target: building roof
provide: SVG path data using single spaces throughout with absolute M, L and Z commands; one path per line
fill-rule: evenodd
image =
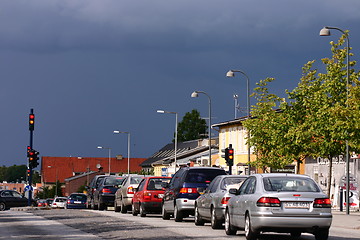
M 169 143 L 162 148 L 147 159 L 142 163 L 141 162 L 140 166 L 145 167 L 152 167 L 152 164 L 160 160 L 164 160 L 164 159 L 173 157 L 175 152 L 174 151 L 175 144 L 173 143 Z M 181 154 L 182 153 L 186 152 L 199 146 L 199 140 L 191 140 L 193 141 L 179 142 L 177 144 L 177 156 Z
M 109 158 L 102 158 L 80 157 L 82 158 L 74 157 L 57 157 L 43 156 L 41 159 L 41 167 L 42 181 L 48 183 L 55 183 L 57 180 L 63 183 L 65 179 L 72 177 L 76 175 L 90 171 L 99 171 L 98 166 L 102 167 L 101 171 L 108 173 L 109 171 Z M 127 172 L 128 164 L 128 158 L 119 159 L 115 158 L 110 158 L 110 167 L 111 173 L 116 173 Z M 140 164 L 147 159 L 144 158 L 130 158 L 130 172 L 141 171 Z

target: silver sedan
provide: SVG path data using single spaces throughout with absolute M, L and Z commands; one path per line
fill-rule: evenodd
M 327 195 L 323 193 L 315 181 L 309 177 L 304 175 L 290 174 L 270 174 L 255 174 L 251 176 L 243 183 L 239 189 L 230 189 L 229 192 L 235 194 L 229 201 L 226 209 L 225 218 L 225 231 L 227 235 L 234 235 L 238 229 L 243 229 L 245 232 L 246 239 L 251 240 L 256 239 L 261 232 L 275 232 L 290 233 L 292 237 L 300 237 L 302 232 L 306 232 L 314 234 L 316 240 L 327 240 L 332 220 L 331 207 L 331 202 Z
M 214 179 L 204 193 L 200 195 L 197 199 L 195 203 L 195 225 L 204 225 L 205 221 L 210 221 L 213 229 L 217 229 L 221 227 L 224 221 L 225 215 L 225 208 L 228 201 L 233 195 L 227 191 L 231 188 L 239 188 L 241 184 L 248 176 L 242 175 L 219 175 Z

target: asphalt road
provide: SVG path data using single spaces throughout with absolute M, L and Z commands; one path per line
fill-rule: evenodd
M 245 239 L 244 235 L 242 231 L 238 231 L 237 236 L 226 236 L 224 229 L 212 230 L 209 224 L 202 226 L 195 226 L 193 218 L 187 218 L 184 222 L 178 223 L 173 220 L 162 220 L 160 215 L 153 214 L 143 218 L 139 216 L 135 217 L 130 214 L 123 214 L 112 211 L 76 210 L 52 209 L 54 210 L 14 211 L 10 211 L 0 212 L 0 239 L 106 239 L 149 239 L 147 240 L 178 239 Z M 347 229 L 336 227 L 331 227 L 329 240 L 360 240 L 360 230 Z M 289 234 L 263 234 L 258 240 L 290 240 L 291 238 Z M 315 240 L 314 236 L 310 234 L 303 234 L 299 240 Z

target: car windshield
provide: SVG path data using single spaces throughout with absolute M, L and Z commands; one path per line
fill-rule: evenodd
M 170 182 L 170 178 L 165 178 L 167 179 L 161 178 L 153 178 L 149 180 L 147 188 L 149 190 L 161 190 L 163 189 L 162 184 L 163 183 L 168 183 Z
M 139 184 L 140 182 L 143 178 L 144 177 L 131 177 L 130 180 L 130 184 Z
M 112 178 L 106 178 L 104 181 L 104 185 L 121 185 L 124 179 L 125 178 L 110 177 Z
M 64 202 L 68 199 L 64 198 L 58 198 L 54 201 L 57 202 Z
M 82 195 L 74 194 L 75 195 L 71 195 L 70 198 L 71 199 L 77 201 L 85 201 L 87 199 L 86 195 Z
M 318 192 L 320 191 L 318 187 L 313 180 L 309 178 L 287 177 L 265 177 L 263 180 L 265 190 L 267 191 L 288 192 L 288 191 L 295 192 Z
M 224 175 L 226 173 L 219 170 L 205 169 L 197 169 L 193 171 L 189 171 L 186 177 L 185 182 L 196 183 L 205 183 L 209 184 L 216 176 L 220 175 Z
M 224 190 L 225 190 L 230 187 L 230 188 L 234 188 L 238 189 L 246 178 L 236 178 L 232 177 L 230 178 L 224 178 L 222 182 L 221 183 L 220 188 Z

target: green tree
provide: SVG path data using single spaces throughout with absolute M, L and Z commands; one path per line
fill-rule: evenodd
M 359 107 L 360 103 L 359 82 L 360 72 L 350 69 L 350 84 L 346 86 L 346 49 L 339 48 L 344 44 L 345 35 L 336 43 L 331 42 L 333 57 L 321 59 L 326 68 L 326 73 L 322 74 L 312 68 L 314 61 L 309 62 L 303 66 L 303 75 L 297 87 L 292 91 L 286 91 L 288 98 L 288 102 L 269 92 L 266 85 L 275 79 L 261 80 L 253 95 L 257 101 L 257 105 L 253 106 L 251 114 L 253 118 L 244 122 L 244 126 L 250 131 L 252 137 L 248 141 L 255 150 L 258 166 L 279 168 L 296 161 L 300 162 L 305 156 L 322 157 L 327 157 L 331 160 L 334 155 L 343 154 L 345 150 L 345 142 L 348 141 L 352 151 L 359 151 L 360 128 L 359 123 Z M 355 67 L 355 61 L 350 61 L 350 66 Z M 349 99 L 347 102 L 347 86 L 349 90 Z M 331 170 L 329 175 L 331 179 Z
M 195 109 L 194 108 L 191 112 L 187 112 L 183 118 L 181 122 L 178 123 L 178 141 L 182 142 L 185 141 L 193 140 L 201 138 L 205 138 L 207 133 L 207 125 L 205 120 L 200 117 L 200 113 Z

